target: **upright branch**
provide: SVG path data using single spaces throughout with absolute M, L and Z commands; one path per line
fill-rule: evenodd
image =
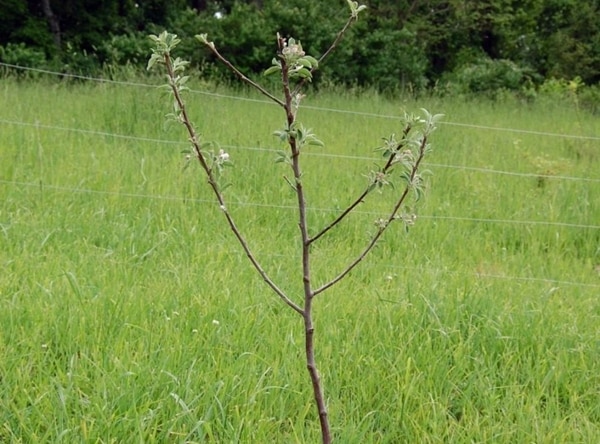
M 186 90 L 185 84 L 188 80 L 188 76 L 181 76 L 187 63 L 177 58 L 172 61 L 171 50 L 179 43 L 179 39 L 175 35 L 164 32 L 159 36 L 150 36 L 156 45 L 148 64 L 148 70 L 158 63 L 164 64 L 167 72 L 168 86 L 175 100 L 175 118 L 185 126 L 195 155 L 206 175 L 209 184 L 225 217 L 230 228 L 239 242 L 250 261 L 259 274 L 271 289 L 288 305 L 298 313 L 303 314 L 302 308 L 288 297 L 274 282 L 268 275 L 256 258 L 245 239 L 239 230 L 225 204 L 224 198 L 219 185 L 219 177 L 222 171 L 222 167 L 229 162 L 229 156 L 222 151 L 217 154 L 211 152 L 203 151 L 199 138 L 188 116 L 186 107 L 181 95 L 182 91 Z
M 312 303 L 314 295 L 311 284 L 310 245 L 306 213 L 306 204 L 300 164 L 301 149 L 307 144 L 320 142 L 301 126 L 296 125 L 296 113 L 300 99 L 291 92 L 290 78 L 296 75 L 305 78 L 307 67 L 316 65 L 316 61 L 306 56 L 300 44 L 293 39 L 287 40 L 278 35 L 277 41 L 279 59 L 275 65 L 280 69 L 285 102 L 286 122 L 286 128 L 278 133 L 279 137 L 286 139 L 290 149 L 289 163 L 293 172 L 294 181 L 292 185 L 297 197 L 298 213 L 298 223 L 302 245 L 302 261 L 304 301 L 303 315 L 305 331 L 305 352 L 307 369 L 310 377 L 320 422 L 322 439 L 324 444 L 329 444 L 332 439 L 323 389 L 315 360 L 314 345 L 314 328 L 312 318 Z M 309 72 L 308 76 L 313 75 Z

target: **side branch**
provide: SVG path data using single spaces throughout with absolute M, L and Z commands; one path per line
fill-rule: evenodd
M 295 303 L 275 284 L 262 267 L 252 252 L 247 242 L 240 232 L 227 208 L 222 194 L 218 186 L 217 181 L 211 168 L 208 164 L 201 150 L 200 142 L 188 116 L 187 111 L 179 90 L 175 81 L 175 75 L 169 54 L 165 52 L 164 59 L 170 82 L 169 83 L 178 107 L 181 113 L 181 120 L 186 128 L 196 155 L 208 178 L 208 182 L 211 187 L 224 214 L 230 228 L 236 237 L 250 261 L 259 274 L 271 289 L 289 306 L 303 316 L 303 309 Z
M 313 291 L 313 295 L 316 296 L 334 285 L 344 278 L 348 274 L 362 261 L 373 248 L 379 239 L 395 218 L 400 208 L 403 204 L 412 187 L 412 183 L 416 176 L 420 165 L 424 157 L 427 143 L 427 137 L 424 136 L 419 149 L 419 155 L 412 168 L 409 178 L 409 182 L 393 208 L 392 212 L 390 214 L 384 221 L 368 244 L 355 260 L 350 263 L 340 274 L 327 283 L 318 288 Z
M 357 20 L 357 16 L 351 15 L 342 29 L 337 33 L 336 37 L 332 43 L 322 56 L 318 60 L 318 66 L 320 66 L 325 59 L 335 50 L 342 39 L 344 35 L 353 22 Z M 304 85 L 307 79 L 305 78 L 300 81 L 296 86 L 292 94 L 294 96 L 299 93 L 301 89 Z M 311 76 L 315 72 L 317 68 L 315 67 L 310 70 Z
M 216 48 L 213 42 L 208 42 L 200 39 L 212 52 L 218 59 L 222 63 L 231 71 L 243 82 L 251 86 L 276 103 L 281 107 L 285 107 L 285 103 L 280 99 L 276 97 L 264 88 L 257 83 L 253 81 L 246 76 L 225 58 L 222 56 Z
M 369 185 L 358 198 L 345 209 L 337 218 L 315 235 L 309 239 L 309 243 L 314 242 L 343 220 L 353 209 L 363 202 L 365 197 L 372 191 L 373 187 Z M 395 161 L 397 154 L 403 146 L 402 141 L 391 154 L 381 172 L 385 174 L 388 173 Z M 407 136 L 411 129 L 411 125 L 410 124 L 405 127 L 403 134 L 404 136 L 403 140 Z
M 314 236 L 309 239 L 309 243 L 313 243 L 343 220 L 353 209 L 363 202 L 365 197 L 371 192 L 371 187 L 367 187 L 363 193 L 351 204 L 333 221 L 327 226 Z
M 331 54 L 333 50 L 335 50 L 342 39 L 347 30 L 353 22 L 357 20 L 357 16 L 351 15 L 342 29 L 338 33 L 336 37 L 333 42 L 323 55 L 318 59 L 319 65 Z

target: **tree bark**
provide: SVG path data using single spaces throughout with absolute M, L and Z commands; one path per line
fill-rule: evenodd
M 42 7 L 44 15 L 48 22 L 53 38 L 56 47 L 60 50 L 61 46 L 61 35 L 59 19 L 57 17 L 53 12 L 50 5 L 50 0 L 42 0 Z

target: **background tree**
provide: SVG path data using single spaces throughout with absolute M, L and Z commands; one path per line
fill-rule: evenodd
M 504 82 L 503 87 L 509 89 L 541 81 L 545 78 L 571 79 L 578 77 L 588 85 L 600 82 L 600 6 L 597 0 L 370 0 L 368 17 L 348 34 L 335 62 L 326 67 L 319 82 L 371 86 L 381 89 L 422 88 L 452 78 L 457 81 L 465 69 L 495 69 L 509 66 L 520 75 L 520 82 Z M 181 36 L 184 56 L 207 75 L 228 78 L 228 74 L 214 63 L 214 57 L 209 51 L 199 51 L 192 41 L 195 34 L 201 31 L 211 33 L 229 59 L 249 75 L 260 73 L 260 61 L 273 50 L 272 37 L 278 31 L 285 35 L 303 35 L 303 46 L 313 54 L 321 54 L 343 20 L 344 1 L 299 0 L 122 0 L 5 0 L 0 5 L 0 60 L 34 64 L 40 54 L 65 70 L 93 71 L 108 65 L 134 64 L 143 67 L 142 53 L 148 52 L 147 34 L 169 28 Z M 22 45 L 37 55 L 28 61 L 22 46 L 15 49 L 14 45 Z M 290 19 L 299 12 L 307 19 L 299 24 Z

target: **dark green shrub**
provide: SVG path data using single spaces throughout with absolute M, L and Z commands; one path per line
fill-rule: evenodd
M 9 43 L 4 46 L 0 46 L 0 61 L 4 63 L 21 66 L 38 68 L 44 66 L 46 63 L 46 56 L 44 52 L 38 49 L 29 47 L 23 43 L 16 44 L 12 43 Z
M 61 72 L 78 75 L 89 76 L 96 76 L 100 69 L 100 63 L 96 54 L 94 53 L 90 53 L 84 49 L 79 49 L 68 42 L 64 51 L 60 59 L 60 67 L 58 68 Z
M 130 33 L 118 35 L 112 35 L 109 40 L 105 41 L 99 49 L 102 61 L 105 66 L 115 66 L 132 64 L 140 66 L 144 64 L 151 47 L 151 43 L 146 34 L 141 32 Z
M 511 91 L 516 92 L 521 90 L 532 82 L 533 75 L 526 69 L 519 66 L 512 61 L 503 59 L 493 60 L 489 58 L 480 58 L 478 61 L 466 64 L 459 67 L 449 74 L 442 77 L 441 84 L 444 91 L 453 94 L 474 94 L 495 97 L 503 92 Z
M 593 85 L 586 87 L 582 88 L 579 94 L 579 103 L 582 108 L 591 112 L 594 114 L 600 114 L 600 85 Z

